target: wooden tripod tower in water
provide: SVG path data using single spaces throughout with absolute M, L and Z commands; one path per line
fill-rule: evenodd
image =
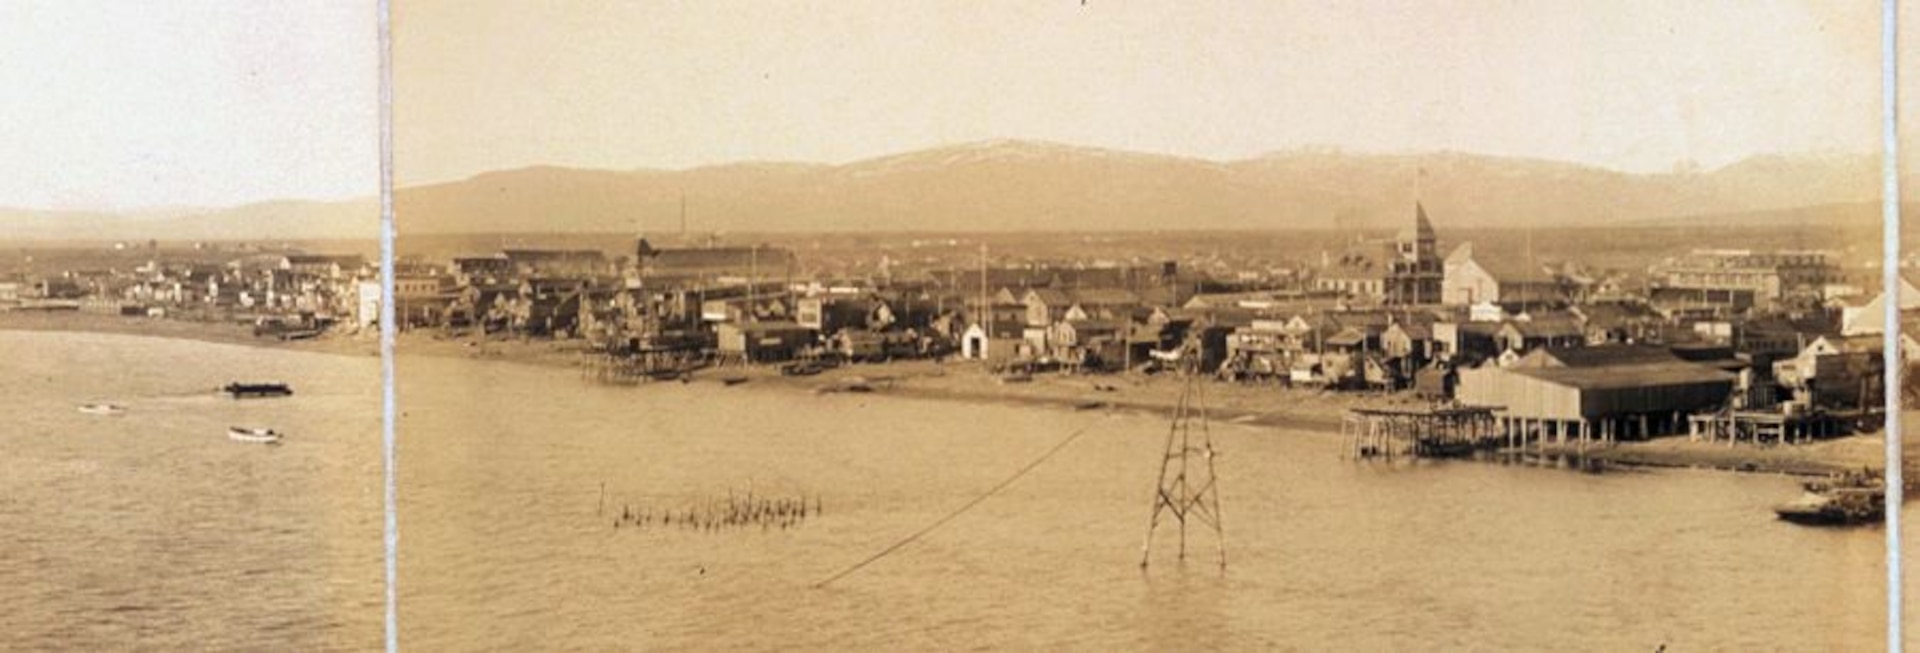
M 1192 519 L 1214 530 L 1220 565 L 1224 569 L 1226 561 L 1214 458 L 1198 367 L 1192 356 L 1186 356 L 1183 391 L 1175 410 L 1164 453 L 1154 498 L 1154 503 L 1140 564 L 1143 569 L 1148 566 L 1155 533 L 1165 514 L 1179 525 L 1179 559 L 1185 561 L 1188 523 Z

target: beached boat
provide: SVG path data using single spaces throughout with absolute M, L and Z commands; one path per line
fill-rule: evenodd
M 232 426 L 228 431 L 228 437 L 235 441 L 248 443 L 267 444 L 277 444 L 283 435 L 269 428 Z
M 810 376 L 817 375 L 824 371 L 825 367 L 818 363 L 810 361 L 801 361 L 788 364 L 780 368 L 781 374 L 785 376 Z
M 249 383 L 233 382 L 219 389 L 235 398 L 278 397 L 293 395 L 293 391 L 288 384 L 276 382 L 256 383 Z
M 748 382 L 749 377 L 743 376 L 729 376 L 721 379 L 724 385 L 730 386 L 742 384 Z
M 1815 481 L 1804 484 L 1805 491 L 1799 499 L 1775 507 L 1777 518 L 1794 523 L 1810 525 L 1852 525 L 1878 522 L 1884 519 L 1886 487 L 1883 480 L 1877 475 L 1868 473 L 1854 474 L 1850 473 L 1827 481 Z
M 97 415 L 117 415 L 122 414 L 127 410 L 125 406 L 109 403 L 89 403 L 80 405 L 78 409 L 81 413 Z

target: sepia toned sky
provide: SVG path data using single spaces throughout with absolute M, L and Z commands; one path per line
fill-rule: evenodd
M 1879 9 L 1876 2 L 1623 0 L 1615 2 L 1117 2 L 1110 0 L 739 2 L 596 2 L 532 3 L 408 0 L 395 3 L 396 173 L 403 184 L 460 178 L 487 170 L 542 164 L 613 168 L 686 167 L 743 160 L 845 161 L 938 144 L 1007 137 L 1227 159 L 1310 145 L 1387 152 L 1446 149 L 1576 161 L 1632 171 L 1666 171 L 1685 161 L 1711 169 L 1755 154 L 1788 151 L 1875 152 L 1879 142 Z
M 1872 2 L 1775 1 L 1675 2 L 1247 2 L 1135 3 L 1095 0 L 699 2 L 397 0 L 394 4 L 397 171 L 402 185 L 459 178 L 489 170 L 543 164 L 612 168 L 685 167 L 743 160 L 844 161 L 948 143 L 995 138 L 1021 138 L 1227 159 L 1310 145 L 1390 152 L 1447 149 L 1578 161 L 1633 171 L 1660 171 L 1687 160 L 1711 168 L 1757 153 L 1812 150 L 1873 151 L 1878 137 L 1878 8 Z M 12 0 L 0 5 L 0 108 L 7 143 L 0 157 L 0 207 L 99 210 L 228 205 L 269 199 L 367 197 L 377 192 L 377 46 L 373 0 L 182 0 L 155 4 L 106 0 Z
M 0 194 L 0 207 L 69 210 L 137 210 L 161 207 L 218 206 L 281 198 L 331 199 L 378 195 L 378 57 L 377 4 L 372 0 L 168 0 L 161 2 L 102 0 L 6 0 L 0 3 Z

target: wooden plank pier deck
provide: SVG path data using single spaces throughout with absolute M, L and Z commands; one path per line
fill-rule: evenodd
M 1475 450 L 1499 446 L 1506 437 L 1495 417 L 1498 406 L 1435 406 L 1414 409 L 1372 408 L 1351 408 L 1342 420 L 1342 434 L 1346 447 L 1345 457 L 1357 459 L 1406 457 L 1410 458 L 1460 456 Z

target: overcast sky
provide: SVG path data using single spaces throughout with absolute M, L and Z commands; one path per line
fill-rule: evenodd
M 921 147 L 992 138 L 1020 138 L 1228 159 L 1305 146 L 1393 152 L 1446 149 L 1577 161 L 1632 171 L 1661 171 L 1690 160 L 1710 169 L 1753 154 L 1810 150 L 1868 152 L 1878 148 L 1878 7 L 1874 2 L 1624 0 L 1617 2 L 1120 2 L 1113 0 L 722 2 L 395 0 L 397 174 L 402 184 L 460 178 L 488 170 L 543 164 L 612 168 L 685 167 L 742 160 L 841 162 Z M 226 205 L 269 199 L 367 197 L 377 192 L 377 48 L 373 0 L 8 0 L 0 3 L 0 206 L 83 209 Z
M 4 0 L 0 2 L 0 164 L 0 206 L 45 209 L 126 210 L 174 206 L 221 206 L 268 199 L 372 197 L 378 194 L 378 30 L 373 0 Z
M 459 178 L 486 170 L 544 163 L 607 168 L 684 167 L 740 160 L 839 162 L 945 143 L 1011 137 L 1227 159 L 1310 145 L 1393 152 L 1445 149 L 1568 160 L 1633 171 L 1665 171 L 1683 160 L 1714 168 L 1754 154 L 1807 150 L 1869 152 L 1878 148 L 1879 3 L 1813 1 L 1425 2 L 1123 2 L 1100 0 L 742 2 L 566 2 L 534 9 L 528 4 L 414 0 L 395 3 L 398 173 L 403 183 Z

